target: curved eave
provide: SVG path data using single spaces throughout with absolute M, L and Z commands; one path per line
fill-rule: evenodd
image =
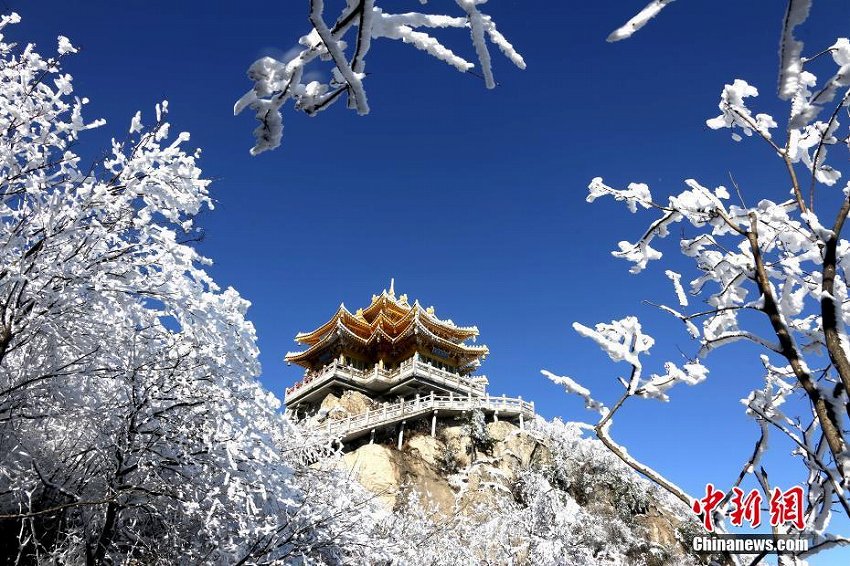
M 445 333 L 446 337 L 451 337 L 461 341 L 468 339 L 477 337 L 479 334 L 478 328 L 474 326 L 468 327 L 460 327 L 448 324 L 435 316 L 430 314 L 424 309 L 417 305 L 417 308 L 421 318 L 432 327 L 432 331 Z
M 295 341 L 299 343 L 311 346 L 322 340 L 336 325 L 340 318 L 347 313 L 350 314 L 342 303 L 340 306 L 331 318 L 325 323 L 316 329 L 310 332 L 300 332 L 295 336 Z
M 329 329 L 322 337 L 321 339 L 302 352 L 290 352 L 284 358 L 287 363 L 300 363 L 308 361 L 317 353 L 336 340 L 338 333 Z M 335 328 L 340 329 L 345 327 L 338 319 Z
M 364 320 L 362 320 L 345 308 L 344 304 L 341 304 L 339 308 L 333 316 L 324 324 L 318 328 L 310 332 L 301 332 L 296 335 L 295 341 L 308 346 L 312 346 L 321 341 L 327 334 L 335 329 L 340 321 L 343 321 L 347 326 L 358 327 L 367 335 L 371 333 L 370 325 Z
M 417 328 L 422 330 L 431 340 L 451 351 L 476 358 L 484 358 L 489 354 L 489 350 L 487 346 L 483 345 L 478 345 L 472 346 L 461 343 L 456 343 L 446 339 L 434 333 L 424 325 L 417 318 Z

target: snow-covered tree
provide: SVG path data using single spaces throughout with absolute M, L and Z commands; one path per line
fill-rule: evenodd
M 698 345 L 693 359 L 681 365 L 669 362 L 657 374 L 644 370 L 644 358 L 655 342 L 633 316 L 591 327 L 575 323 L 577 333 L 596 342 L 613 361 L 629 365 L 629 377 L 620 379 L 623 394 L 609 403 L 594 396 L 588 388 L 572 378 L 543 373 L 585 400 L 587 407 L 600 415 L 593 428 L 600 440 L 624 461 L 690 506 L 703 494 L 689 494 L 631 454 L 613 439 L 611 427 L 622 405 L 636 398 L 666 401 L 675 384 L 697 385 L 709 377 L 705 363 L 711 352 L 733 342 L 747 341 L 759 349 L 765 376 L 742 401 L 758 432 L 752 456 L 724 489 L 728 494 L 712 514 L 720 529 L 728 528 L 732 489 L 747 481 L 761 487 L 763 502 L 770 499 L 772 487 L 762 465 L 770 434 L 784 436 L 794 447 L 793 455 L 800 462 L 800 484 L 806 487 L 803 529 L 790 525 L 774 527 L 774 533 L 795 533 L 814 537 L 815 545 L 806 553 L 780 557 L 781 564 L 798 564 L 807 556 L 835 546 L 850 544 L 850 538 L 828 531 L 833 510 L 850 517 L 850 461 L 846 419 L 850 386 L 850 345 L 845 328 L 850 321 L 848 286 L 850 242 L 841 235 L 850 207 L 850 184 L 841 185 L 840 162 L 846 162 L 848 132 L 840 123 L 850 104 L 850 40 L 843 38 L 808 57 L 802 57 L 803 44 L 794 35 L 794 29 L 808 18 L 811 0 L 789 0 L 785 14 L 780 51 L 779 97 L 787 112 L 782 129 L 771 115 L 754 110 L 758 90 L 740 78 L 725 86 L 721 94 L 718 115 L 707 120 L 709 129 L 729 129 L 735 142 L 755 140 L 764 145 L 766 165 L 772 160 L 786 174 L 786 184 L 757 193 L 723 187 L 710 188 L 693 179 L 685 180 L 685 191 L 666 198 L 655 198 L 645 183 L 631 183 L 625 188 L 613 188 L 597 177 L 589 184 L 588 202 L 607 196 L 624 203 L 632 214 L 643 208 L 657 215 L 636 242 L 620 242 L 614 256 L 632 263 L 631 273 L 641 273 L 652 261 L 662 261 L 661 240 L 683 224 L 677 247 L 691 268 L 690 274 L 666 270 L 676 296 L 675 303 L 659 307 L 680 321 Z M 652 2 L 638 19 L 641 26 L 668 2 Z M 813 71 L 826 74 L 826 80 L 818 80 Z
M 301 440 L 280 416 L 278 399 L 260 387 L 254 328 L 244 317 L 249 304 L 232 289 L 221 289 L 203 269 L 208 262 L 190 244 L 197 237 L 192 216 L 213 205 L 197 162 L 199 151 L 187 150 L 188 133 L 171 134 L 165 101 L 150 116 L 134 115 L 125 138 L 113 140 L 107 156 L 89 166 L 77 152 L 83 133 L 104 123 L 82 118 L 87 99 L 74 96 L 72 77 L 61 70 L 61 60 L 77 51 L 68 39 L 60 36 L 55 56 L 42 58 L 33 45 L 10 44 L 0 35 L 0 412 L 0 561 L 13 564 L 198 563 L 236 564 L 291 559 L 336 562 L 340 556 L 364 556 L 366 529 L 349 529 L 349 523 L 370 524 L 370 499 L 349 487 L 338 489 L 339 477 L 295 469 L 288 456 Z M 0 19 L 0 30 L 20 20 L 14 13 Z

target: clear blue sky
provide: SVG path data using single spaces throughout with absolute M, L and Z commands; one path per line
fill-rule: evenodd
M 694 177 L 706 185 L 727 184 L 730 170 L 748 195 L 783 198 L 782 172 L 763 146 L 731 143 L 728 133 L 708 131 L 703 120 L 715 115 L 722 84 L 741 77 L 760 88 L 765 108 L 775 110 L 777 46 L 784 1 L 681 0 L 629 41 L 607 45 L 605 36 L 643 6 L 647 0 L 531 3 L 515 0 L 491 0 L 486 7 L 529 64 L 524 72 L 495 55 L 497 90 L 486 91 L 480 79 L 459 73 L 408 46 L 381 39 L 372 46 L 367 85 L 372 113 L 363 119 L 339 105 L 313 120 L 288 111 L 282 148 L 251 158 L 253 118 L 231 116 L 232 103 L 250 87 L 244 71 L 258 56 L 286 52 L 307 29 L 306 2 L 76 1 L 2 0 L 25 20 L 8 34 L 19 41 L 36 40 L 46 52 L 61 32 L 84 50 L 65 64 L 74 76 L 77 92 L 92 99 L 87 116 L 107 118 L 109 124 L 87 140 L 106 147 L 110 135 L 122 135 L 137 108 L 149 113 L 158 100 L 169 99 L 173 126 L 192 132 L 192 142 L 205 150 L 202 163 L 218 206 L 199 221 L 207 233 L 200 249 L 216 262 L 211 271 L 221 284 L 234 286 L 254 304 L 248 314 L 258 329 L 264 384 L 278 395 L 300 375 L 281 361 L 295 334 L 324 322 L 342 300 L 351 308 L 363 306 L 395 276 L 396 288 L 461 324 L 476 324 L 492 353 L 481 370 L 490 377 L 491 391 L 533 399 L 543 416 L 585 421 L 593 416 L 538 373 L 543 368 L 573 376 L 608 400 L 619 392 L 614 377 L 625 372 L 570 329 L 573 320 L 589 324 L 637 313 L 657 339 L 651 370 L 696 349 L 682 331 L 640 300 L 674 301 L 660 263 L 638 278 L 608 254 L 620 239 L 634 240 L 651 217 L 629 215 L 621 205 L 585 203 L 586 185 L 597 174 L 616 186 L 643 180 L 659 195 L 681 190 L 683 178 Z M 635 454 L 696 494 L 709 482 L 727 485 L 752 449 L 755 426 L 745 418 L 739 400 L 762 382 L 753 349 L 739 347 L 708 361 L 716 371 L 699 388 L 675 390 L 671 404 L 644 402 L 624 411 L 613 432 Z M 850 3 L 818 1 L 812 18 L 799 34 L 811 52 L 848 33 Z M 768 470 L 785 487 L 796 478 L 792 468 Z M 473 56 L 465 36 L 449 42 Z M 455 3 L 433 1 L 433 10 Z

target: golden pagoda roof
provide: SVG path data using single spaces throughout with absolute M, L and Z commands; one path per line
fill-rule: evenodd
M 364 346 L 380 342 L 392 344 L 398 343 L 416 333 L 420 333 L 440 348 L 458 356 L 476 359 L 487 355 L 489 351 L 486 346 L 467 345 L 463 341 L 477 337 L 478 329 L 474 326 L 463 327 L 455 325 L 453 321 L 440 319 L 435 315 L 433 307 L 423 308 L 417 300 L 410 304 L 405 294 L 396 298 L 392 283 L 389 292 L 385 290 L 379 295 L 373 295 L 370 305 L 351 313 L 342 303 L 328 322 L 310 332 L 300 332 L 294 340 L 308 347 L 305 351 L 288 353 L 285 358 L 287 362 L 306 362 L 342 336 Z

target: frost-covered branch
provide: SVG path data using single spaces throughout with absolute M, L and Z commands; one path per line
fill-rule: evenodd
M 564 386 L 567 392 L 581 396 L 585 401 L 586 407 L 599 413 L 600 419 L 593 428 L 599 440 L 631 468 L 653 481 L 690 507 L 694 500 L 679 487 L 665 478 L 658 472 L 631 456 L 626 449 L 614 441 L 609 432 L 614 416 L 630 397 L 651 397 L 664 401 L 668 399 L 665 392 L 677 383 L 696 384 L 705 379 L 707 371 L 700 363 L 689 363 L 680 368 L 670 362 L 665 365 L 666 371 L 664 375 L 653 375 L 646 379 L 642 378 L 643 366 L 639 356 L 647 354 L 654 343 L 654 339 L 643 332 L 639 321 L 634 317 L 628 317 L 621 320 L 597 324 L 594 330 L 575 322 L 574 327 L 579 334 L 596 342 L 613 362 L 625 362 L 631 366 L 630 379 L 621 381 L 625 392 L 610 410 L 601 402 L 592 397 L 589 390 L 569 378 L 543 370 L 543 374 L 555 383 Z
M 636 32 L 645 26 L 648 22 L 659 14 L 661 10 L 673 2 L 675 0 L 653 0 L 633 17 L 622 26 L 610 34 L 607 39 L 608 42 L 614 42 L 629 38 Z
M 799 89 L 800 76 L 802 71 L 801 58 L 803 43 L 795 38 L 793 34 L 796 27 L 803 23 L 808 17 L 811 6 L 811 0 L 788 0 L 787 6 L 783 23 L 779 52 L 780 56 L 779 69 L 779 97 L 784 100 L 790 100 L 796 95 Z
M 325 19 L 325 4 L 323 0 L 309 0 L 309 17 L 313 29 L 299 40 L 303 49 L 285 61 L 264 56 L 249 67 L 248 76 L 255 84 L 233 107 L 237 115 L 247 108 L 253 110 L 260 124 L 254 132 L 256 143 L 251 151 L 254 155 L 278 147 L 282 139 L 283 127 L 282 107 L 291 100 L 295 108 L 312 116 L 327 108 L 347 94 L 350 107 L 363 116 L 369 112 L 364 82 L 367 76 L 366 61 L 374 39 L 389 39 L 400 40 L 463 72 L 470 72 L 476 66 L 449 49 L 431 32 L 419 30 L 468 29 L 486 87 L 496 87 L 488 43 L 495 45 L 513 64 L 523 70 L 526 65 L 522 57 L 498 29 L 491 17 L 479 9 L 484 0 L 455 0 L 463 15 L 455 16 L 419 12 L 387 13 L 372 0 L 348 0 L 333 26 L 329 27 Z M 317 59 L 333 62 L 326 79 L 307 81 L 306 68 Z M 345 39 L 353 28 L 357 28 L 352 49 Z

